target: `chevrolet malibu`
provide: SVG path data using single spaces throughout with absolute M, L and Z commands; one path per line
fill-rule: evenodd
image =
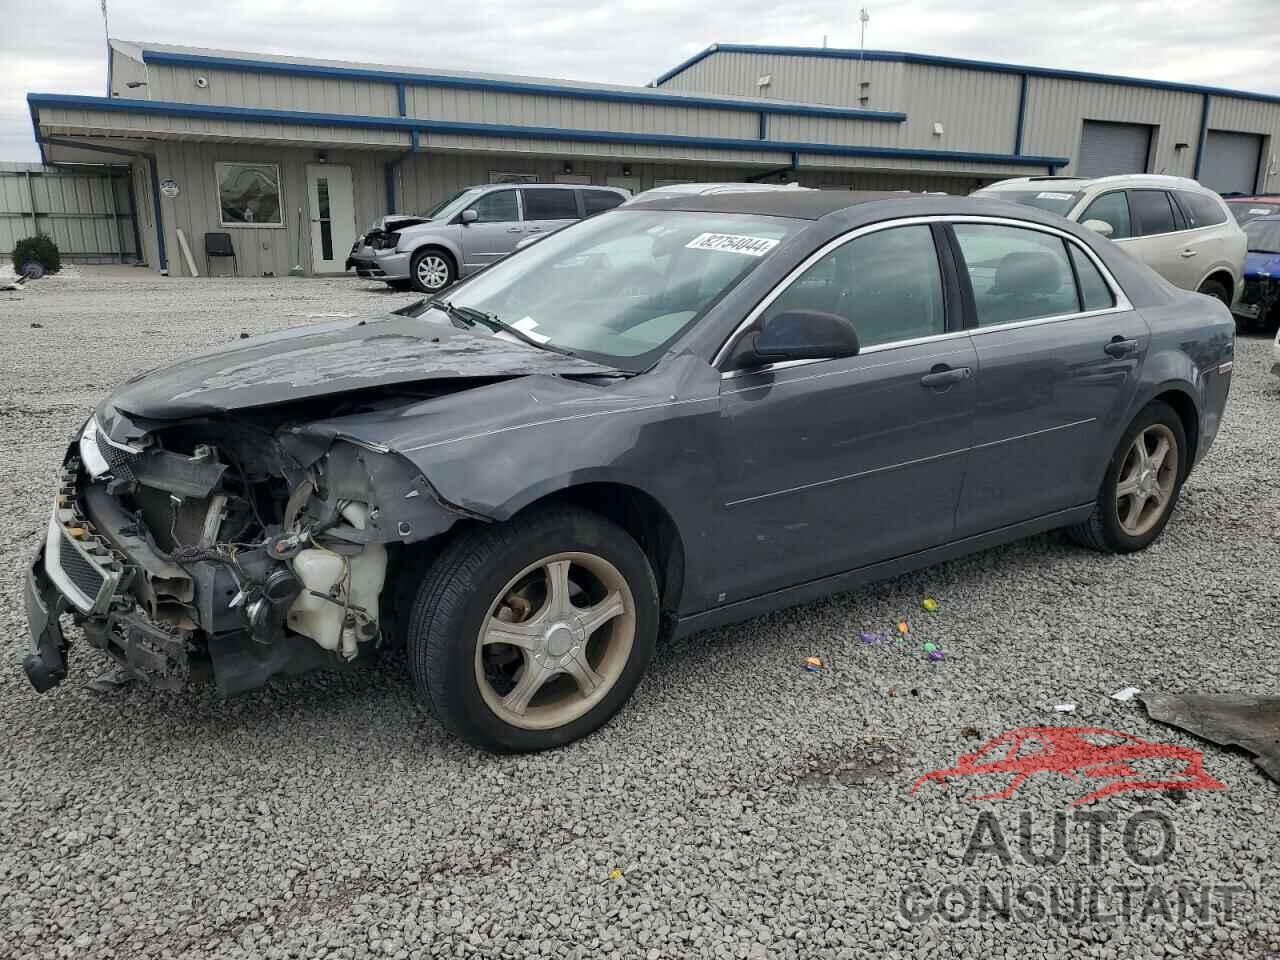
M 980 199 L 781 191 L 664 198 L 612 210 L 552 235 L 452 288 L 395 314 L 278 332 L 135 376 L 105 399 L 68 445 L 44 542 L 25 589 L 32 647 L 24 668 L 39 691 L 67 674 L 67 621 L 130 676 L 174 689 L 209 679 L 225 694 L 256 687 L 276 674 L 340 666 L 402 644 L 418 697 L 451 732 L 487 750 L 528 751 L 563 745 L 602 726 L 634 692 L 659 639 L 725 624 L 1056 527 L 1096 550 L 1131 553 L 1150 545 L 1171 518 L 1183 481 L 1215 440 L 1230 385 L 1235 327 L 1222 303 L 1176 289 L 1095 233 L 1036 209 Z

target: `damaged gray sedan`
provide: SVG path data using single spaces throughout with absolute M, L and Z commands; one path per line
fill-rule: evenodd
M 452 732 L 488 750 L 536 750 L 567 743 L 603 725 L 635 690 L 659 638 L 717 626 L 1059 526 L 1094 548 L 1127 553 L 1150 544 L 1167 524 L 1186 476 L 1213 444 L 1229 389 L 1234 325 L 1221 303 L 1175 289 L 1089 231 L 1035 210 L 986 200 L 798 191 L 667 198 L 629 205 L 577 224 L 400 313 L 261 336 L 132 378 L 103 401 L 68 446 L 47 534 L 26 585 L 32 648 L 23 665 L 36 690 L 49 690 L 67 676 L 69 619 L 128 676 L 173 689 L 210 681 L 226 695 L 259 686 L 274 675 L 358 663 L 385 646 L 403 645 L 418 697 Z

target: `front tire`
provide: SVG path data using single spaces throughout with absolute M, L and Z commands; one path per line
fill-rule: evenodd
M 430 567 L 417 593 L 407 630 L 408 662 L 419 700 L 454 734 L 476 747 L 499 752 L 529 752 L 561 746 L 594 732 L 617 712 L 634 691 L 652 655 L 659 625 L 657 584 L 645 554 L 625 531 L 595 513 L 559 506 L 466 533 L 453 542 Z
M 1153 403 L 1140 412 L 1121 438 L 1102 481 L 1092 516 L 1085 522 L 1069 529 L 1070 535 L 1080 544 L 1103 552 L 1128 553 L 1144 549 L 1163 533 L 1178 499 L 1182 483 L 1190 467 L 1187 461 L 1188 447 L 1182 422 L 1176 411 L 1165 403 Z
M 410 282 L 414 290 L 424 293 L 434 295 L 445 289 L 457 280 L 457 268 L 451 256 L 446 252 L 437 248 L 428 248 L 414 254 L 411 260 L 410 271 Z

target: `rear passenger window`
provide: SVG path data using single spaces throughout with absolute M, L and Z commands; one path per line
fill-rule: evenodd
M 545 189 L 535 188 L 521 190 L 524 206 L 524 216 L 527 221 L 578 219 L 577 205 L 573 189 Z
M 1091 259 L 1079 248 L 1073 244 L 1067 244 L 1079 284 L 1079 290 L 1085 311 L 1101 310 L 1115 306 L 1115 299 L 1108 285 Z
M 928 226 L 908 226 L 877 231 L 844 244 L 822 258 L 787 288 L 767 310 L 769 316 L 796 310 L 832 313 L 848 318 L 855 325 L 861 348 L 944 333 L 946 326 L 941 276 L 932 234 Z
M 1109 238 L 1115 240 L 1132 237 L 1132 231 L 1129 207 L 1124 191 L 1117 191 L 1100 196 L 1094 200 L 1078 219 L 1082 224 L 1091 219 L 1101 220 L 1113 228 Z
M 603 190 L 582 190 L 582 196 L 585 216 L 591 216 L 596 213 L 611 209 L 621 204 L 625 198 L 621 194 Z
M 1128 190 L 1131 213 L 1136 220 L 1138 229 L 1134 231 L 1134 236 L 1147 236 L 1173 232 L 1176 228 L 1174 216 L 1169 197 L 1164 191 L 1150 190 Z
M 1176 191 L 1177 199 L 1188 220 L 1190 229 L 1195 229 L 1220 224 L 1226 221 L 1227 215 L 1220 203 L 1216 202 L 1213 198 L 1206 195 L 1189 191 Z
M 954 228 L 972 286 L 979 327 L 990 326 L 1044 317 L 1076 313 L 1080 310 L 1074 276 L 1063 240 L 1056 236 L 1027 229 L 992 225 L 958 223 Z

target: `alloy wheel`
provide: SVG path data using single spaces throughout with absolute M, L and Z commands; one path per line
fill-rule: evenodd
M 1123 532 L 1134 537 L 1143 536 L 1159 522 L 1168 508 L 1177 482 L 1179 463 L 1179 453 L 1177 441 L 1172 431 L 1161 422 L 1149 426 L 1137 435 L 1125 456 L 1116 486 L 1116 502 L 1117 518 Z
M 598 704 L 619 679 L 627 665 L 636 637 L 635 602 L 625 578 L 610 562 L 594 554 L 573 552 L 552 555 L 528 566 L 508 582 L 491 605 L 476 640 L 475 677 L 486 704 L 505 722 L 524 729 L 554 729 L 576 720 Z
M 449 276 L 449 265 L 441 256 L 430 254 L 420 260 L 417 267 L 417 276 L 420 283 L 425 287 L 432 290 L 437 290 L 442 288 L 447 284 Z

